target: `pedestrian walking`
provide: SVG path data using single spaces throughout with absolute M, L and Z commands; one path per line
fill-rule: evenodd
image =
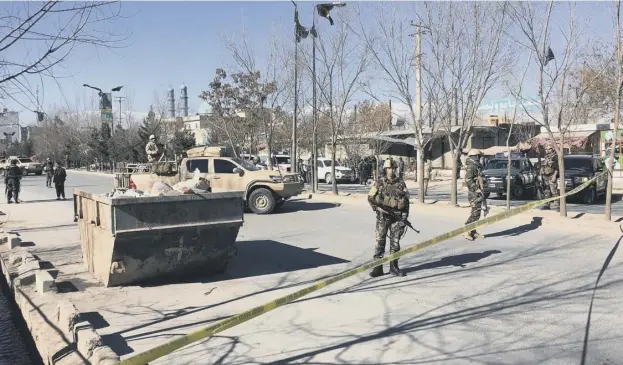
M 387 235 L 389 232 L 390 240 L 390 253 L 397 253 L 400 249 L 400 240 L 404 234 L 406 229 L 406 221 L 409 215 L 409 194 L 405 184 L 396 174 L 397 165 L 393 160 L 387 159 L 384 163 L 385 176 L 378 179 L 376 183 L 370 190 L 368 196 L 368 201 L 374 212 L 376 212 L 376 244 L 375 248 L 374 259 L 379 259 L 384 257 Z M 405 276 L 406 274 L 399 268 L 397 259 L 390 262 L 390 273 L 396 276 Z M 377 266 L 368 274 L 372 277 L 383 276 L 383 270 L 382 266 Z
M 466 172 L 464 182 L 468 189 L 468 199 L 471 208 L 470 215 L 465 224 L 469 224 L 478 221 L 481 216 L 483 199 L 485 199 L 483 190 L 484 186 L 484 178 L 483 169 L 479 159 L 481 152 L 479 149 L 471 149 L 468 153 L 468 157 L 466 160 Z M 463 235 L 466 239 L 472 241 L 478 238 L 482 237 L 475 229 Z
M 63 200 L 67 199 L 65 197 L 64 185 L 66 178 L 66 172 L 59 162 L 56 162 L 53 180 L 56 191 L 57 199 L 55 200 L 61 200 L 61 196 Z
M 22 176 L 22 169 L 16 164 L 18 163 L 17 159 L 12 159 L 5 175 L 5 194 L 7 198 L 7 203 L 11 204 L 12 197 L 17 205 L 20 203 L 19 197 L 20 189 L 20 184 Z

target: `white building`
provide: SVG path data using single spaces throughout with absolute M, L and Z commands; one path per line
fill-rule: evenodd
M 10 111 L 5 107 L 0 113 L 0 140 L 2 141 L 2 145 L 6 146 L 7 142 L 10 141 L 14 143 L 21 141 L 21 132 L 19 116 L 19 112 Z

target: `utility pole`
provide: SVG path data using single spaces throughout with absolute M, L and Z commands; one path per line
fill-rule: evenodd
M 312 192 L 316 193 L 318 189 L 318 170 L 317 161 L 318 157 L 317 152 L 318 152 L 317 143 L 317 92 L 316 65 L 316 36 L 313 36 L 312 43 L 313 43 L 312 56 L 312 67 L 313 89 L 313 117 L 312 140 Z M 313 15 L 312 30 L 316 31 L 315 30 L 315 11 Z
M 418 24 L 416 24 L 416 72 L 416 121 L 417 125 L 421 127 L 422 92 L 422 88 L 421 81 L 422 83 L 421 68 L 421 26 Z
M 297 125 L 298 103 L 298 33 L 297 20 L 298 22 L 298 8 L 295 2 L 292 1 L 295 7 L 294 37 L 294 46 L 295 44 L 294 53 L 294 106 L 292 126 L 292 135 L 291 158 L 291 171 L 295 173 L 299 172 L 298 171 L 297 148 Z
M 121 105 L 122 101 L 126 99 L 126 97 L 120 96 L 119 97 L 115 97 L 116 99 L 119 103 L 119 120 L 118 125 L 121 126 L 122 126 L 122 109 Z M 114 130 L 114 125 L 113 128 Z

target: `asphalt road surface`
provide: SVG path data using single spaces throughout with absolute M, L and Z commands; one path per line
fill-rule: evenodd
M 363 274 L 345 280 L 284 307 L 185 348 L 151 364 L 511 364 L 576 364 L 615 365 L 623 358 L 622 312 L 623 262 L 616 235 L 570 224 L 564 228 L 542 220 L 537 211 L 480 230 L 486 237 L 473 243 L 456 238 L 399 260 L 409 275 L 402 279 L 387 275 L 373 280 Z M 336 204 L 300 200 L 287 203 L 275 214 L 261 216 L 248 213 L 237 240 L 239 252 L 222 277 L 200 279 L 188 283 L 150 287 L 132 287 L 108 289 L 91 288 L 83 295 L 71 294 L 81 311 L 96 312 L 107 325 L 97 330 L 124 358 L 221 319 L 299 289 L 302 285 L 370 260 L 374 249 L 374 213 L 363 203 Z M 408 232 L 402 243 L 407 246 L 462 225 L 468 214 L 468 209 L 450 209 L 432 205 L 426 210 L 413 208 L 411 219 L 423 234 Z M 78 188 L 97 193 L 109 191 L 112 178 L 68 172 L 67 191 Z M 43 178 L 29 177 L 23 179 L 24 204 L 55 198 L 53 189 L 46 188 Z M 51 207 L 50 220 L 70 220 L 71 202 L 47 202 L 32 208 Z M 68 232 L 45 231 L 38 237 L 23 237 L 34 241 L 66 239 Z

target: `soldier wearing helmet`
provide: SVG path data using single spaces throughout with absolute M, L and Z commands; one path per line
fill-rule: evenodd
M 404 234 L 406 229 L 405 221 L 408 219 L 409 211 L 409 194 L 405 184 L 397 175 L 397 168 L 396 163 L 392 160 L 388 159 L 383 163 L 384 176 L 380 177 L 375 184 L 370 190 L 368 196 L 368 201 L 374 212 L 376 212 L 376 244 L 375 248 L 374 259 L 384 258 L 387 235 L 389 232 L 390 244 L 390 253 L 397 253 L 400 249 L 400 240 Z M 398 267 L 398 260 L 394 260 L 390 262 L 390 273 L 396 276 L 403 276 L 407 275 Z M 370 273 L 371 277 L 383 276 L 383 269 L 381 265 L 373 269 Z
M 149 136 L 149 141 L 146 146 L 145 150 L 148 158 L 148 162 L 155 162 L 158 160 L 160 153 L 158 146 L 156 142 L 156 138 L 154 134 Z
M 558 185 L 559 168 L 558 164 L 557 155 L 554 149 L 551 145 L 545 145 L 545 155 L 541 165 L 540 172 L 544 181 L 544 198 L 556 197 L 559 196 Z M 559 202 L 557 201 L 546 203 L 543 207 L 543 209 L 551 209 L 552 205 L 555 210 L 559 211 Z
M 484 196 L 484 179 L 483 168 L 480 162 L 480 155 L 483 153 L 478 149 L 471 149 L 468 153 L 468 157 L 466 160 L 466 172 L 464 182 L 468 189 L 468 199 L 471 208 L 470 215 L 465 224 L 469 224 L 478 221 L 481 216 L 483 199 L 487 199 Z M 465 238 L 471 241 L 482 236 L 476 230 L 472 230 L 464 235 Z
M 22 175 L 22 169 L 17 165 L 18 161 L 16 159 L 12 159 L 5 175 L 5 183 L 6 189 L 5 193 L 7 198 L 7 203 L 10 204 L 12 203 L 11 199 L 14 198 L 16 204 L 20 202 L 18 197 L 20 190 L 20 183 Z

